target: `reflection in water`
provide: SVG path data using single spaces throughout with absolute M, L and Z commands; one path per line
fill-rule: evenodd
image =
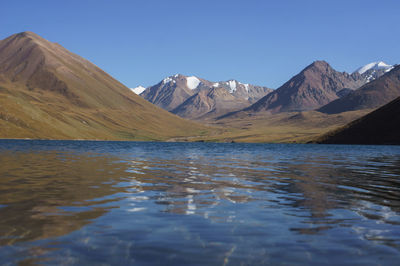
M 126 170 L 127 164 L 116 162 L 116 158 L 111 157 L 51 152 L 33 153 L 18 153 L 5 152 L 0 155 L 0 201 L 3 206 L 0 210 L 0 228 L 1 234 L 0 245 L 9 245 L 16 242 L 36 240 L 61 236 L 78 229 L 105 213 L 108 208 L 96 206 L 97 205 L 118 200 L 113 198 L 99 201 L 91 201 L 122 191 L 122 188 L 114 187 L 118 180 L 128 176 Z
M 79 264 L 104 262 L 114 264 L 140 263 L 163 264 L 185 264 L 193 262 L 224 265 L 235 264 L 318 263 L 339 263 L 345 255 L 349 263 L 393 262 L 400 254 L 400 149 L 396 147 L 329 146 L 222 144 L 79 142 L 9 142 L 0 151 L 0 246 L 0 263 L 10 262 Z

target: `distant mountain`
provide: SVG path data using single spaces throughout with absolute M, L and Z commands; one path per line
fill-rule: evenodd
M 142 86 L 139 86 L 135 88 L 131 88 L 131 92 L 132 90 L 135 94 L 140 95 L 145 89 L 146 91 L 146 88 Z
M 174 109 L 173 108 L 172 113 L 176 114 L 182 117 L 193 119 L 213 118 L 214 117 L 219 116 L 232 111 L 241 109 L 249 105 L 249 101 L 243 98 L 237 97 L 230 93 L 226 88 L 222 87 L 214 87 L 207 90 L 201 90 L 197 93 L 190 97 L 184 102 Z
M 209 88 L 213 85 L 211 82 L 192 76 L 188 77 L 180 74 L 177 74 L 166 78 L 157 84 L 146 89 L 141 95 L 145 99 L 154 104 L 168 111 L 171 111 L 177 107 L 190 97 L 203 88 Z
M 253 103 L 257 101 L 263 97 L 267 94 L 273 91 L 272 89 L 266 87 L 253 85 L 252 84 L 242 83 L 236 80 L 230 80 L 228 81 L 216 82 L 211 85 L 215 88 L 223 88 L 227 90 L 232 95 L 236 98 L 239 99 L 243 99 L 249 102 L 249 103 Z
M 0 41 L 0 138 L 100 139 L 116 139 L 160 140 L 178 136 L 197 134 L 199 130 L 204 130 L 203 126 L 184 120 L 153 105 L 133 93 L 126 87 L 93 64 L 79 56 L 70 52 L 58 44 L 50 42 L 31 32 L 23 32 L 9 37 Z
M 354 90 L 367 82 L 359 73 L 349 74 L 345 72 L 339 72 L 335 70 L 325 61 L 315 61 L 275 91 L 267 95 L 251 106 L 245 109 L 245 111 L 252 112 L 265 112 L 274 113 L 296 111 L 303 111 L 316 109 L 338 98 L 342 95 L 343 89 L 349 89 Z
M 330 114 L 363 109 L 376 108 L 383 105 L 400 96 L 400 66 L 396 66 L 388 72 L 387 72 L 382 76 L 366 84 L 357 90 L 350 93 L 345 96 L 330 103 L 320 108 L 318 111 Z
M 352 122 L 343 128 L 327 134 L 317 140 L 318 143 L 333 144 L 395 144 L 400 145 L 400 96 L 398 98 L 363 117 Z
M 369 82 L 378 78 L 387 72 L 388 72 L 393 69 L 393 66 L 385 63 L 381 61 L 377 62 L 373 62 L 366 65 L 358 69 L 353 73 L 359 73 L 363 77 Z
M 250 105 L 273 90 L 265 87 L 246 84 L 233 80 L 218 82 L 213 82 L 193 76 L 176 75 L 165 78 L 165 79 L 157 84 L 146 89 L 140 96 L 164 109 L 172 112 L 182 117 L 193 119 L 198 119 L 207 117 L 211 117 L 243 108 Z

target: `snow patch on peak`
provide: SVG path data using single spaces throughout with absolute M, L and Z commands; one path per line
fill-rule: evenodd
M 230 88 L 230 91 L 228 92 L 232 93 L 236 91 L 236 86 L 237 84 L 235 80 L 230 80 L 229 82 L 228 80 L 228 84 Z
M 240 82 L 241 81 L 237 81 L 237 84 L 242 85 L 243 85 L 247 93 L 248 91 L 249 93 L 249 84 Z
M 142 92 L 146 90 L 146 88 L 142 86 L 137 86 L 139 87 L 129 89 L 134 92 L 134 93 L 138 95 L 142 93 Z
M 217 82 L 212 85 L 214 87 L 218 87 L 219 86 L 219 82 Z
M 196 89 L 199 85 L 200 84 L 200 80 L 196 77 L 195 76 L 191 76 L 186 78 L 188 88 L 192 90 Z
M 374 62 L 367 64 L 364 66 L 356 70 L 355 72 L 357 72 L 360 74 L 362 74 L 366 72 L 371 69 L 376 70 L 384 69 L 386 72 L 391 70 L 394 67 L 391 65 L 389 65 L 381 61 L 377 62 Z
M 388 72 L 392 70 L 394 67 L 395 66 L 390 66 L 389 68 L 385 69 L 384 73 L 385 72 Z
M 166 84 L 171 82 L 176 83 L 176 82 L 172 77 L 168 77 L 163 80 L 163 84 Z

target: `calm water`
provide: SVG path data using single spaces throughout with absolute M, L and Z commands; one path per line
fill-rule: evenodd
M 251 144 L 163 143 L 57 141 L 4 141 L 0 142 L 0 265 L 13 265 L 19 263 L 81 265 L 97 264 L 176 265 L 236 265 L 279 264 L 392 265 L 400 262 L 400 146 L 351 146 Z

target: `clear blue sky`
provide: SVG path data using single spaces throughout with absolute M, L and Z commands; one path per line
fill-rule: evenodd
M 236 79 L 240 81 L 277 88 L 291 77 L 313 61 L 321 59 L 328 62 L 339 71 L 352 71 L 360 66 L 373 61 L 382 60 L 390 64 L 400 63 L 400 0 L 373 1 L 365 0 L 330 1 L 326 0 L 295 0 L 291 1 L 245 0 L 241 1 L 229 0 L 174 0 L 108 1 L 104 0 L 56 1 L 33 0 L 25 1 L 12 0 L 0 2 L 0 40 L 20 31 L 32 31 L 51 41 L 59 43 L 68 49 L 90 60 L 129 87 L 153 85 L 166 76 L 178 73 L 197 76 L 213 81 Z

